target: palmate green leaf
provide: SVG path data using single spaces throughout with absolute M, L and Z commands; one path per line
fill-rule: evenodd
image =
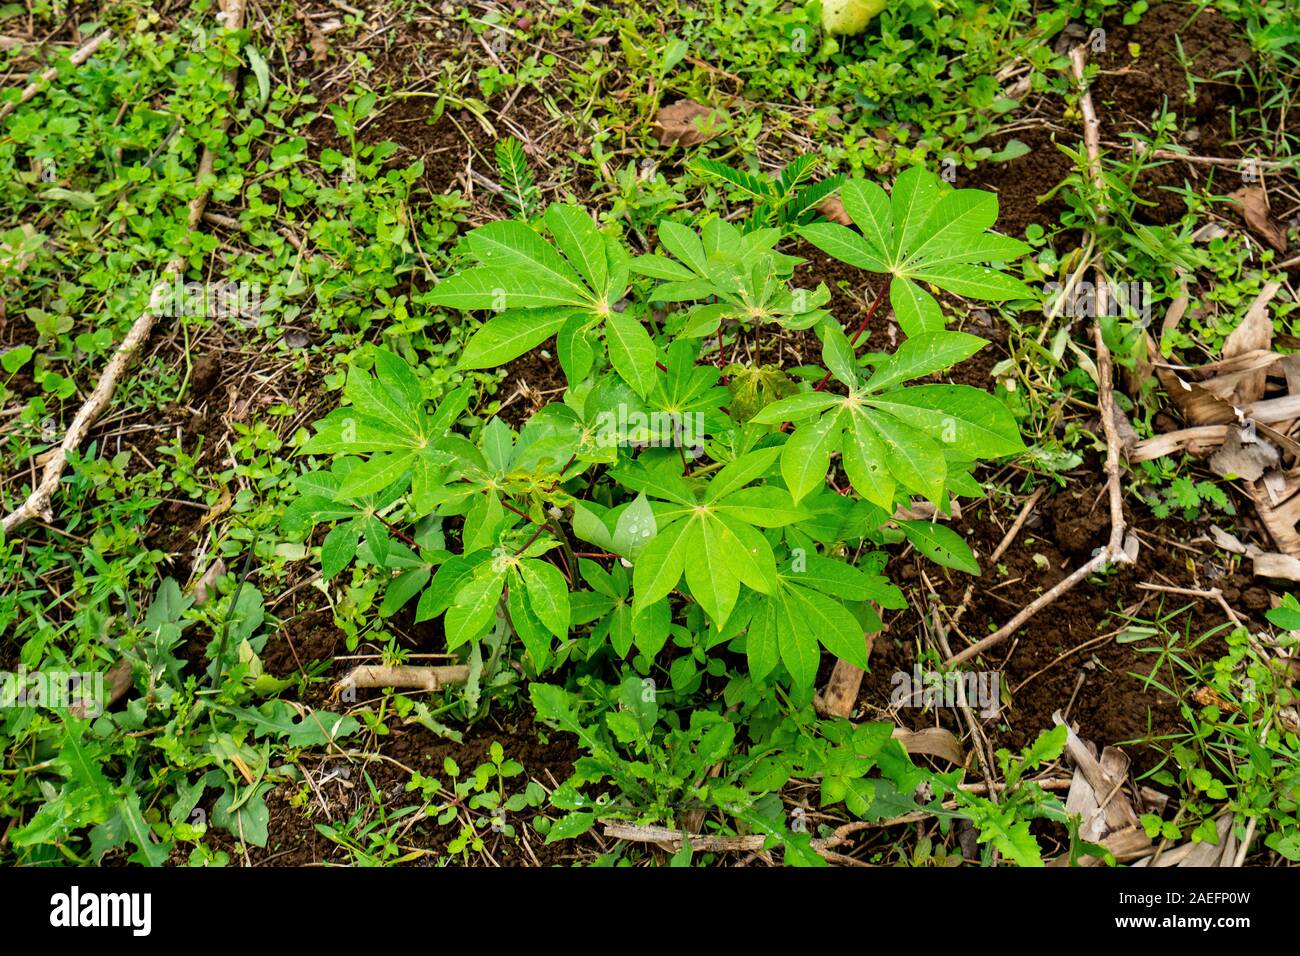
M 643 492 L 639 494 L 622 512 L 616 521 L 613 533 L 609 540 L 609 549 L 625 557 L 634 560 L 654 536 L 658 527 L 653 510 Z M 575 507 L 575 533 L 577 533 L 578 513 Z
M 732 549 L 737 546 L 732 537 L 721 535 L 717 521 L 692 518 L 685 520 L 687 527 L 682 539 L 691 559 L 685 563 L 685 577 L 692 594 L 712 621 L 721 627 L 729 616 L 738 599 L 740 581 L 731 564 L 727 544 L 730 537 Z
M 867 391 L 879 391 L 907 381 L 945 370 L 971 356 L 988 344 L 985 339 L 964 332 L 937 331 L 924 333 L 904 340 L 892 356 L 879 364 L 864 386 Z
M 783 527 L 810 518 L 811 514 L 805 509 L 795 505 L 789 491 L 773 486 L 741 488 L 715 504 L 715 509 L 720 516 L 733 518 L 746 524 L 764 528 Z
M 883 575 L 867 573 L 844 561 L 809 554 L 805 558 L 805 572 L 799 576 L 799 583 L 842 600 L 853 601 L 873 601 L 886 608 L 901 609 L 906 607 L 906 599 L 898 588 L 890 584 Z
M 511 625 L 532 658 L 535 666 L 539 671 L 545 667 L 550 657 L 552 633 L 542 622 L 527 597 L 527 591 L 518 574 L 512 574 L 510 587 L 508 588 L 507 605 Z
M 508 270 L 517 276 L 514 285 L 543 284 L 557 288 L 570 288 L 579 301 L 589 300 L 592 292 L 585 287 L 578 273 L 532 227 L 512 219 L 487 223 L 471 231 L 466 238 L 470 251 L 484 267 Z M 561 220 L 572 226 L 575 220 L 562 216 Z M 548 212 L 547 225 L 552 222 Z
M 360 535 L 359 529 L 354 522 L 346 522 L 335 526 L 327 535 L 321 546 L 321 567 L 323 580 L 329 581 L 345 568 L 352 560 L 356 553 Z
M 858 226 L 862 238 L 874 255 L 882 260 L 886 258 L 892 246 L 893 221 L 889 195 L 877 183 L 855 179 L 844 184 L 841 190 L 841 200 L 851 220 Z
M 389 387 L 377 377 L 355 367 L 350 370 L 343 393 L 358 413 L 391 430 L 395 437 L 416 438 L 420 433 L 420 423 L 418 413 L 418 402 L 412 403 L 407 401 L 400 388 Z
M 697 504 L 694 491 L 689 483 L 679 475 L 669 472 L 662 468 L 650 468 L 639 462 L 633 462 L 623 468 L 610 471 L 611 477 L 620 484 L 631 490 L 645 493 L 654 497 L 693 508 Z
M 704 520 L 706 534 L 714 539 L 724 555 L 726 569 L 748 587 L 760 593 L 769 594 L 776 590 L 778 582 L 774 555 L 765 537 L 748 523 L 720 512 Z M 714 622 L 721 628 L 726 621 L 722 619 Z
M 831 454 L 840 447 L 842 434 L 847 420 L 847 412 L 842 409 L 822 415 L 816 420 L 798 427 L 786 443 L 782 452 L 781 465 L 782 475 L 796 504 L 824 484 L 829 470 Z
M 462 585 L 444 619 L 448 650 L 452 650 L 468 641 L 481 636 L 492 625 L 496 610 L 504 589 L 505 573 L 494 568 L 473 577 Z
M 518 567 L 526 589 L 531 609 L 552 634 L 561 639 L 567 636 L 570 623 L 570 609 L 568 585 L 560 571 L 552 565 L 541 560 L 520 560 Z
M 781 653 L 774 611 L 771 602 L 765 601 L 759 606 L 750 622 L 746 636 L 746 653 L 751 679 L 756 683 L 761 681 L 774 670 L 781 660 Z
M 999 302 L 1008 300 L 1033 298 L 1034 292 L 1021 281 L 988 267 L 959 263 L 914 269 L 908 278 L 930 283 L 948 292 L 968 298 Z
M 804 628 L 811 632 L 824 647 L 838 657 L 864 670 L 869 668 L 865 632 L 853 614 L 838 601 L 822 593 L 798 586 L 787 586 L 782 592 L 784 600 L 791 605 L 790 614 L 792 620 L 799 620 Z
M 790 675 L 794 687 L 799 690 L 809 690 L 814 684 L 820 660 L 820 645 L 817 635 L 808 629 L 801 615 L 802 609 L 801 603 L 783 597 L 772 602 L 773 616 L 781 660 Z
M 997 219 L 998 201 L 996 193 L 975 189 L 953 189 L 942 194 L 931 206 L 920 228 L 912 235 L 904 239 L 909 262 L 923 262 L 932 261 L 951 245 L 952 237 L 980 234 L 993 227 Z
M 751 420 L 757 424 L 778 424 L 788 421 L 801 421 L 843 402 L 843 397 L 823 392 L 805 392 L 772 402 L 760 410 Z
M 531 309 L 561 307 L 590 307 L 592 300 L 590 296 L 569 284 L 558 284 L 547 280 L 541 276 L 531 276 L 520 268 L 500 266 L 484 266 L 457 273 L 441 281 L 429 294 L 429 300 L 434 304 L 462 310 L 491 310 Z
M 608 292 L 609 274 L 603 238 L 589 214 L 578 207 L 556 203 L 549 206 L 544 215 L 544 221 L 564 256 L 581 275 L 590 289 L 598 293 Z
M 658 237 L 661 244 L 674 256 L 698 276 L 706 276 L 708 268 L 707 257 L 701 238 L 692 230 L 670 220 L 664 220 L 658 224 Z
M 992 301 L 1034 297 L 1026 284 L 985 264 L 1015 260 L 1030 250 L 1025 243 L 986 231 L 997 221 L 997 195 L 980 190 L 953 189 L 928 170 L 915 165 L 899 175 L 889 196 L 877 185 L 853 179 L 840 190 L 845 209 L 859 231 L 833 223 L 815 223 L 800 229 L 800 235 L 830 256 L 867 271 L 891 274 L 890 300 L 901 327 L 908 336 L 942 327 L 937 302 L 916 283 L 927 283 L 958 295 Z
M 575 314 L 571 309 L 550 310 L 510 311 L 492 318 L 471 337 L 460 359 L 459 366 L 466 369 L 493 368 L 507 363 L 529 351 L 559 332 Z
M 711 503 L 730 495 L 761 477 L 770 470 L 780 456 L 781 450 L 779 445 L 750 452 L 738 457 L 725 465 L 717 472 L 709 483 L 704 500 Z
M 360 464 L 349 472 L 341 483 L 336 495 L 337 500 L 347 500 L 378 493 L 410 472 L 419 453 L 413 450 L 378 455 Z
M 883 443 L 871 426 L 865 409 L 858 407 L 852 409 L 850 423 L 841 442 L 843 466 L 853 488 L 867 500 L 892 513 L 898 483 L 886 464 L 886 451 Z
M 970 459 L 998 457 L 1017 454 L 1026 450 L 1014 417 L 1008 408 L 994 396 L 980 389 L 964 385 L 937 384 L 902 388 L 869 399 L 872 408 L 883 411 L 940 441 L 944 447 Z
M 895 317 L 905 336 L 912 337 L 928 332 L 935 332 L 943 330 L 945 323 L 943 314 L 938 304 L 932 295 L 914 283 L 905 279 L 895 277 L 890 282 L 890 301 L 895 313 Z
M 634 594 L 633 611 L 638 613 L 669 594 L 681 578 L 685 568 L 688 551 L 686 531 L 689 521 L 678 521 L 660 530 L 645 548 L 635 563 L 633 580 Z
M 905 520 L 897 522 L 908 539 L 922 554 L 941 565 L 978 576 L 981 572 L 978 562 L 964 539 L 949 527 L 938 523 L 920 520 Z
M 613 311 L 607 317 L 605 323 L 606 342 L 611 364 L 621 377 L 644 399 L 656 383 L 656 350 L 645 327 L 633 317 L 624 313 Z
M 912 166 L 902 172 L 897 178 L 890 196 L 891 221 L 893 242 L 890 251 L 894 264 L 900 264 L 909 257 L 915 240 L 946 188 L 938 176 L 921 166 Z
M 947 468 L 946 460 L 939 445 L 920 431 L 886 414 L 873 414 L 868 419 L 884 450 L 884 463 L 900 486 L 917 491 L 936 504 L 941 503 Z
M 819 327 L 823 345 L 821 354 L 823 363 L 837 380 L 851 388 L 857 382 L 857 364 L 853 348 L 843 330 L 836 324 L 826 323 Z

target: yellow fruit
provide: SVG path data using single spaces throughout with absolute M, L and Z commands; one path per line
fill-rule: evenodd
M 822 17 L 823 27 L 831 34 L 851 35 L 861 32 L 873 18 L 887 6 L 887 0 L 822 0 Z

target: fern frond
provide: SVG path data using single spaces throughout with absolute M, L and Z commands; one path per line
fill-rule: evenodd
M 687 166 L 698 174 L 720 178 L 739 190 L 748 194 L 750 198 L 760 201 L 772 198 L 773 192 L 771 184 L 764 179 L 742 170 L 736 169 L 718 161 L 706 158 L 697 158 Z
M 810 178 L 814 171 L 818 161 L 816 156 L 809 154 L 803 154 L 791 161 L 782 171 L 775 181 L 775 186 L 778 196 L 790 196 L 800 184 Z
M 539 193 L 521 143 L 512 136 L 495 143 L 495 157 L 501 181 L 503 198 L 524 218 L 530 218 L 536 210 Z

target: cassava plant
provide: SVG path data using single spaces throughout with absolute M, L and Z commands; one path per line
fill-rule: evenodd
M 535 223 L 496 221 L 469 232 L 463 246 L 469 263 L 436 286 L 435 303 L 484 317 L 460 360 L 465 369 L 499 368 L 552 338 L 568 384 L 561 399 L 538 409 L 517 431 L 497 417 L 485 423 L 470 414 L 471 392 L 455 390 L 431 412 L 420 377 L 402 359 L 378 350 L 372 371 L 352 370 L 344 392 L 348 403 L 320 423 L 305 452 L 327 457 L 323 468 L 305 476 L 289 520 L 303 534 L 318 521 L 334 524 L 320 547 L 324 577 L 333 580 L 355 562 L 354 576 L 382 582 L 382 615 L 415 601 L 415 620 L 441 619 L 450 651 L 467 648 L 472 661 L 515 654 L 533 676 L 565 663 L 628 659 L 643 676 L 667 668 L 675 688 L 688 687 L 726 651 L 743 656 L 753 682 L 781 682 L 798 701 L 810 697 L 823 651 L 866 668 L 866 634 L 880 627 L 879 608 L 902 608 L 903 596 L 883 575 L 883 544 L 904 538 L 940 565 L 977 575 L 979 567 L 961 536 L 941 523 L 893 517 L 917 495 L 947 513 L 954 497 L 981 494 L 970 470 L 980 460 L 1017 454 L 1023 448 L 1013 416 L 995 397 L 975 387 L 927 382 L 984 346 L 980 338 L 948 329 L 930 286 L 970 299 L 1030 298 L 1030 289 L 995 267 L 1026 252 L 1025 245 L 988 231 L 998 212 L 993 194 L 950 188 L 922 168 L 900 175 L 891 192 L 857 179 L 843 185 L 843 204 L 858 228 L 818 222 L 800 227 L 802 237 L 836 257 L 882 277 L 871 312 L 888 296 L 905 338 L 892 354 L 859 351 L 865 323 L 847 331 L 826 308 L 827 289 L 801 290 L 790 281 L 799 260 L 778 250 L 778 228 L 743 231 L 715 217 L 696 228 L 668 220 L 658 224 L 659 251 L 637 256 L 581 208 L 552 204 Z M 774 335 L 809 327 L 820 337 L 822 368 L 802 377 L 760 362 Z

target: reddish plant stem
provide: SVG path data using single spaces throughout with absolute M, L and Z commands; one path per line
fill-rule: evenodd
M 385 518 L 379 515 L 375 515 L 388 530 L 407 544 L 418 551 L 420 547 L 413 539 L 395 526 Z
M 540 526 L 539 524 L 534 532 L 527 542 L 518 549 L 515 554 L 517 556 L 523 553 L 541 534 L 543 530 L 546 530 L 546 526 Z
M 887 285 L 883 285 L 870 306 L 866 315 L 855 331 L 850 341 L 851 347 L 856 347 L 859 339 L 868 326 L 885 297 L 888 287 Z M 831 377 L 829 370 L 813 391 L 820 391 L 824 389 Z

